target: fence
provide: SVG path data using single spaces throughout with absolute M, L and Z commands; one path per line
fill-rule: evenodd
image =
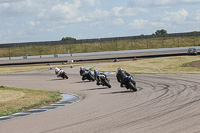
M 120 37 L 107 38 L 91 39 L 74 40 L 64 41 L 53 41 L 37 42 L 33 42 L 17 43 L 1 44 L 0 43 L 0 48 L 18 47 L 30 46 L 35 45 L 33 46 L 50 45 L 55 45 L 72 44 L 76 44 L 91 43 L 106 42 L 113 41 L 128 40 L 145 39 L 160 38 L 177 37 L 187 37 L 200 36 L 200 32 L 190 32 L 186 33 L 176 33 L 172 34 L 158 35 L 146 35 L 136 36 Z
M 163 48 L 193 46 L 200 46 L 200 32 L 191 32 L 187 33 L 180 33 L 161 35 L 143 35 L 139 36 L 117 37 L 110 38 L 88 39 L 77 40 L 63 41 L 57 41 L 35 42 L 16 43 L 4 44 L 0 44 L 0 57 L 8 57 L 23 56 L 44 55 L 54 54 L 54 55 L 58 54 L 83 53 L 91 52 L 108 51 L 129 50 L 140 49 L 159 48 Z

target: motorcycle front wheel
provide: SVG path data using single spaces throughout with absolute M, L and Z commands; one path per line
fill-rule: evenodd
M 108 88 L 112 88 L 111 87 L 110 83 L 106 80 L 104 82 L 105 86 L 107 86 Z
M 89 75 L 90 79 L 90 80 L 95 81 L 94 77 L 91 75 Z
M 66 73 L 64 73 L 64 75 L 63 80 L 64 78 L 68 79 L 68 77 Z
M 135 92 L 137 91 L 137 89 L 135 85 L 131 82 L 128 83 L 129 88 Z

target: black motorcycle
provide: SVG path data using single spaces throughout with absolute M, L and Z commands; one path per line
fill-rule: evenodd
M 82 75 L 82 80 L 84 80 L 95 81 L 94 75 L 90 72 L 92 71 L 87 70 L 89 71 L 86 71 L 80 75 Z
M 97 85 L 101 85 L 100 84 L 103 86 L 108 86 L 106 87 L 111 88 L 111 86 L 109 82 L 109 79 L 107 79 L 106 75 L 105 75 L 101 74 L 103 75 L 98 75 L 98 78 Z
M 137 91 L 136 84 L 136 83 L 133 78 L 132 76 L 126 76 L 124 80 L 124 84 L 127 89 L 130 89 L 134 91 L 134 92 Z
M 90 70 L 83 68 L 80 70 L 80 76 L 82 76 Z
M 60 76 L 61 77 L 64 79 L 68 79 L 69 78 L 66 72 L 62 72 Z

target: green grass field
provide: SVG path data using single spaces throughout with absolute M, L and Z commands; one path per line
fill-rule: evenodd
M 50 66 L 49 66 L 45 64 L 37 64 L 33 65 L 26 65 L 10 66 L 0 66 L 0 74 L 5 74 L 14 73 L 23 72 L 37 70 L 46 69 L 50 69 Z M 70 64 L 69 63 L 64 65 L 56 64 L 52 64 L 52 69 L 54 69 L 56 67 L 70 67 Z M 80 63 L 78 64 L 74 63 L 73 66 L 80 65 L 81 65 Z
M 140 59 L 136 61 L 131 61 L 112 63 L 95 66 L 95 67 L 91 69 L 97 69 L 100 71 L 109 71 L 116 72 L 117 70 L 117 68 L 121 67 L 122 68 L 130 73 L 139 74 L 200 74 L 200 68 L 190 67 L 186 64 L 190 64 L 192 62 L 196 61 L 200 61 L 200 56 L 179 56 L 175 57 L 164 57 L 156 58 L 144 59 Z
M 62 98 L 60 95 L 61 93 L 57 91 L 52 91 L 34 90 L 28 89 L 16 88 L 10 87 L 0 86 L 0 116 L 3 116 L 20 112 L 28 110 L 50 104 L 50 103 L 54 103 L 58 101 Z

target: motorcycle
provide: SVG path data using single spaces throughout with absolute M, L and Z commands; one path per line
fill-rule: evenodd
M 103 75 L 98 75 L 98 77 L 97 85 L 99 85 L 101 84 L 103 86 L 108 86 L 106 87 L 111 88 L 111 86 L 109 82 L 109 81 L 106 76 L 102 74 Z M 99 81 L 101 83 L 99 84 L 98 83 Z
M 95 81 L 94 75 L 90 72 L 92 71 L 85 71 L 82 75 L 82 80 L 86 80 L 86 79 L 90 81 Z
M 89 70 L 84 68 L 81 68 L 80 71 L 80 76 L 83 76 L 84 74 L 88 73 Z
M 55 75 L 56 73 L 57 77 L 60 77 L 64 79 L 68 79 L 69 78 L 67 74 L 64 70 L 59 70 L 61 71 L 55 71 Z
M 66 72 L 62 72 L 60 76 L 64 79 L 68 79 L 69 78 Z
M 87 71 L 89 70 L 85 69 L 82 68 L 80 71 L 80 76 L 83 76 L 86 72 Z
M 134 81 L 132 76 L 126 76 L 124 80 L 125 87 L 128 89 L 130 89 L 134 91 L 134 92 L 137 91 L 136 85 L 135 81 Z

